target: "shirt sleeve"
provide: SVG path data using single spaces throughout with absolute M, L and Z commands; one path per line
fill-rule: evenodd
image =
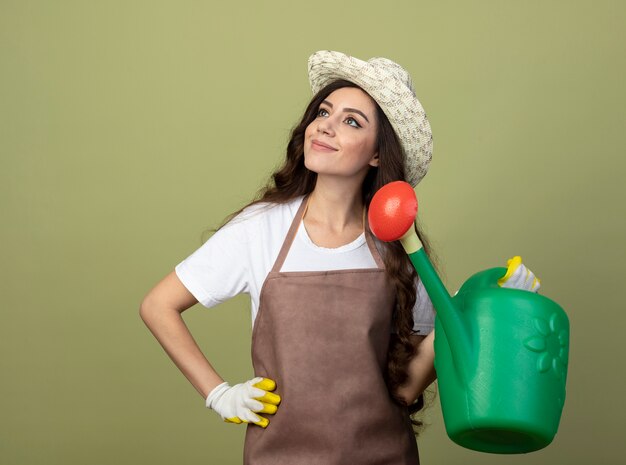
M 241 245 L 250 222 L 231 220 L 206 241 L 203 245 L 186 258 L 175 267 L 175 272 L 183 284 L 204 307 L 211 308 L 241 293 L 249 293 L 250 281 L 248 262 L 245 247 Z
M 434 328 L 435 311 L 431 300 L 426 291 L 421 279 L 418 279 L 416 294 L 416 302 L 413 309 L 414 329 L 418 335 L 428 335 Z

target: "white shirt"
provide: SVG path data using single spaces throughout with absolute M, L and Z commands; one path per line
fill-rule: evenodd
M 176 274 L 185 286 L 203 306 L 210 308 L 241 293 L 249 294 L 251 298 L 251 313 L 253 325 L 257 314 L 261 288 L 279 253 L 290 226 L 302 201 L 302 195 L 285 204 L 261 203 L 248 207 L 220 229 L 199 248 L 175 267 Z M 363 233 L 352 242 L 337 248 L 320 247 L 312 243 L 302 221 L 282 267 L 280 271 L 324 271 L 329 270 L 377 267 Z M 420 280 L 418 280 L 416 304 L 413 310 L 414 318 L 414 330 L 421 334 L 428 334 L 434 327 L 434 312 L 432 304 Z

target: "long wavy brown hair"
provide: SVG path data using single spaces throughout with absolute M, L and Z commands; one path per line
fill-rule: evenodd
M 387 360 L 387 369 L 384 377 L 391 396 L 398 403 L 408 408 L 414 426 L 422 426 L 421 422 L 413 415 L 425 405 L 422 394 L 414 404 L 407 406 L 405 402 L 395 394 L 396 390 L 408 380 L 408 363 L 415 354 L 415 348 L 410 339 L 414 333 L 413 328 L 414 323 L 412 310 L 416 301 L 416 290 L 417 274 L 402 246 L 398 241 L 386 243 L 381 242 L 383 249 L 382 257 L 385 264 L 388 278 L 396 290 L 396 303 L 393 313 L 393 324 L 396 330 L 391 336 Z M 335 90 L 345 87 L 361 88 L 350 81 L 336 80 L 320 90 L 309 103 L 300 121 L 292 130 L 284 162 L 271 176 L 267 182 L 257 193 L 252 201 L 226 218 L 218 229 L 251 205 L 262 202 L 277 203 L 286 203 L 299 196 L 311 193 L 316 185 L 317 174 L 307 169 L 304 164 L 304 141 L 306 128 L 317 116 L 321 102 Z M 377 103 L 376 105 L 378 119 L 377 136 L 377 151 L 379 155 L 379 166 L 370 168 L 362 184 L 362 200 L 367 209 L 375 192 L 390 181 L 405 180 L 404 159 L 400 143 L 388 119 Z M 418 223 L 416 223 L 416 230 L 427 254 L 432 257 L 431 248 Z

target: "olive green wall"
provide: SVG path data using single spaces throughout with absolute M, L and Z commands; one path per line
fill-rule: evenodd
M 623 463 L 625 411 L 623 406 L 624 366 L 621 344 L 626 310 L 619 293 L 624 284 L 626 101 L 625 3 L 617 1 L 392 1 L 334 2 L 60 1 L 0 1 L 0 150 L 2 294 L 0 333 L 0 463 L 7 464 L 240 464 L 244 427 L 222 423 L 171 362 L 138 316 L 139 303 L 151 287 L 201 244 L 201 234 L 250 198 L 281 158 L 288 133 L 310 96 L 305 61 L 317 49 L 341 50 L 361 58 L 386 55 L 409 69 L 434 131 L 434 157 L 429 174 L 417 188 L 421 220 L 434 245 L 452 292 L 474 271 L 500 265 L 518 253 L 542 280 L 542 292 L 564 306 L 571 320 L 571 346 L 567 398 L 559 432 L 550 447 L 532 454 L 504 458 L 465 450 L 447 439 L 437 402 L 430 408 L 420 446 L 424 464 L 474 464 Z M 249 302 L 243 295 L 213 310 L 197 306 L 183 314 L 200 346 L 225 378 L 235 383 L 251 377 Z

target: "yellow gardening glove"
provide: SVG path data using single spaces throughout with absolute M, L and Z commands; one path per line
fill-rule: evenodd
M 276 383 L 270 379 L 257 377 L 253 379 L 231 387 L 226 381 L 213 389 L 206 398 L 206 406 L 217 412 L 226 422 L 237 423 L 252 423 L 265 428 L 269 424 L 269 420 L 255 414 L 260 413 L 275 414 L 281 399 L 277 394 L 271 393 L 276 387 Z
M 522 260 L 520 256 L 515 256 L 507 261 L 507 270 L 505 275 L 498 280 L 498 284 L 502 287 L 519 289 L 528 291 L 537 292 L 540 287 L 540 280 L 535 277 L 534 273 L 527 268 L 522 264 Z

